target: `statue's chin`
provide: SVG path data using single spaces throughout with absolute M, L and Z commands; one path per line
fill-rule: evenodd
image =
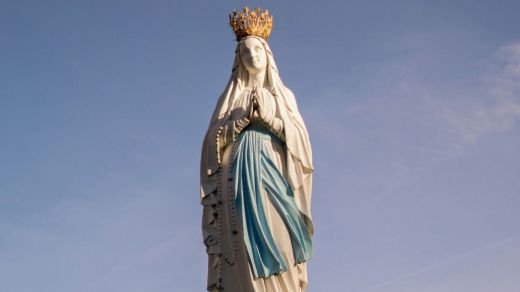
M 265 71 L 265 66 L 250 66 L 252 67 L 246 68 L 246 69 L 248 73 L 252 75 L 256 75 L 264 71 Z

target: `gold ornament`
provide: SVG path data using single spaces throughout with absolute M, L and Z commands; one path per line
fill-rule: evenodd
M 273 21 L 272 15 L 269 14 L 268 10 L 263 11 L 259 8 L 252 10 L 246 6 L 243 11 L 239 11 L 235 10 L 229 15 L 229 23 L 236 35 L 238 41 L 244 37 L 253 35 L 261 37 L 267 40 L 271 32 Z

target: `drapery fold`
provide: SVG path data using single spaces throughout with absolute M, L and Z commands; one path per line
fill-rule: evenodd
M 266 277 L 286 271 L 288 264 L 292 265 L 309 260 L 312 256 L 312 245 L 310 235 L 300 212 L 297 207 L 291 187 L 277 168 L 269 154 L 263 147 L 266 139 L 279 143 L 284 143 L 263 126 L 251 125 L 239 135 L 232 168 L 236 198 L 236 206 L 237 214 L 242 223 L 244 239 L 252 270 L 256 277 Z M 289 233 L 294 256 L 296 263 L 285 263 L 282 258 L 271 233 L 264 209 L 267 202 L 263 202 L 261 194 L 262 190 L 266 192 L 269 199 L 279 214 Z

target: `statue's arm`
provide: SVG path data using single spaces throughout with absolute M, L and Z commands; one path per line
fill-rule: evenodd
M 219 145 L 219 149 L 222 149 L 235 140 L 235 138 L 244 128 L 248 126 L 251 120 L 247 116 L 239 119 L 229 121 L 219 128 L 217 140 Z
M 261 94 L 258 99 L 259 105 L 257 115 L 258 119 L 273 133 L 282 140 L 285 141 L 284 125 L 283 120 L 276 116 L 277 109 L 276 108 L 276 104 L 273 99 L 273 96 L 267 93 Z
M 264 124 L 267 129 L 268 129 L 279 138 L 284 141 L 285 141 L 284 125 L 283 120 L 277 117 L 271 116 L 267 116 L 260 114 L 258 114 L 257 119 Z
M 269 124 L 270 130 L 277 136 L 282 140 L 285 141 L 285 137 L 284 124 L 282 119 L 275 117 L 274 117 L 272 121 Z

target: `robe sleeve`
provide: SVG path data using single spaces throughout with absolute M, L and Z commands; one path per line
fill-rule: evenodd
M 249 124 L 251 120 L 246 117 L 238 119 L 229 121 L 219 128 L 217 135 L 218 150 L 220 155 L 222 149 L 223 149 L 232 142 L 234 141 L 236 136 Z

